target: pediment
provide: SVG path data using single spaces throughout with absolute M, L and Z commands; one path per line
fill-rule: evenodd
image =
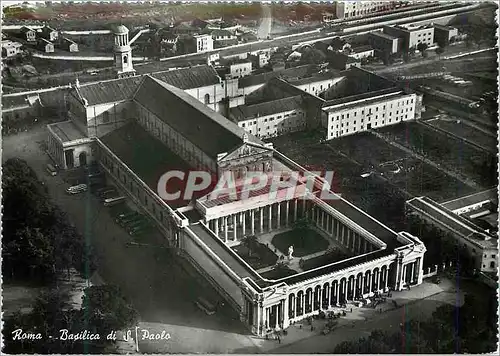
M 264 153 L 269 152 L 269 149 L 262 147 L 257 147 L 252 145 L 246 144 L 244 144 L 239 147 L 223 157 L 218 161 L 220 162 L 224 162 L 251 156 Z

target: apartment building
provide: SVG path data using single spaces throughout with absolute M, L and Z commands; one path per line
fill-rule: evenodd
M 274 137 L 289 132 L 304 130 L 306 126 L 306 111 L 302 108 L 303 100 L 301 96 L 297 95 L 292 97 L 284 98 L 257 104 L 240 106 L 230 109 L 230 119 L 234 121 L 243 129 L 249 133 L 261 138 L 265 138 Z
M 197 35 L 193 36 L 194 39 L 196 43 L 196 53 L 204 52 L 213 50 L 214 46 L 213 45 L 213 39 L 211 35 L 209 34 L 205 34 L 203 35 Z
M 2 52 L 2 59 L 14 57 L 22 52 L 22 44 L 20 43 L 6 40 L 1 42 Z
M 447 26 L 440 25 L 438 24 L 434 24 L 434 41 L 443 47 L 448 45 L 450 41 L 451 40 L 455 37 L 458 36 L 458 30 L 455 28 Z
M 388 34 L 383 32 L 378 31 L 376 32 L 371 32 L 368 37 L 370 45 L 378 52 L 390 55 L 397 53 L 400 49 L 400 44 L 401 42 L 399 38 Z
M 327 130 L 326 135 L 327 140 L 332 139 L 373 129 L 415 119 L 415 114 L 417 106 L 417 93 L 406 93 L 402 90 L 397 88 L 390 88 L 374 92 L 328 101 L 323 106 L 322 126 Z
M 348 55 L 350 57 L 359 60 L 370 57 L 374 57 L 374 50 L 372 46 L 368 45 L 364 46 L 354 47 L 352 47 L 349 52 Z
M 401 45 L 402 49 L 407 50 L 411 48 L 416 48 L 421 42 L 430 46 L 434 44 L 434 27 L 430 25 L 420 26 L 412 26 L 384 26 L 384 33 L 401 39 L 402 43 Z
M 389 10 L 396 6 L 396 2 L 392 1 L 340 1 L 336 3 L 336 14 L 338 19 L 344 19 L 359 17 L 368 15 L 375 12 Z

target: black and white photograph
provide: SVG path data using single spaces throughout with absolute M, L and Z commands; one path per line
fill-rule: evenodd
M 2 133 L 1 354 L 499 354 L 498 168 L 499 164 L 498 1 L 76 1 L 2 1 L 1 129 Z

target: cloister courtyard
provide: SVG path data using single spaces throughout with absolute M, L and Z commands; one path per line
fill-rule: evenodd
M 279 279 L 328 264 L 341 261 L 352 256 L 352 253 L 332 239 L 316 228 L 312 226 L 292 226 L 294 227 L 281 229 L 258 235 L 245 236 L 240 240 L 238 244 L 234 244 L 232 248 L 240 257 L 266 279 Z M 290 246 L 294 246 L 291 260 L 288 256 Z

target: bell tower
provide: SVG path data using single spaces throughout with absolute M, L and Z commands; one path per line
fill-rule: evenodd
M 135 71 L 133 67 L 132 58 L 132 52 L 129 41 L 129 30 L 124 25 L 120 25 L 115 28 L 113 32 L 114 36 L 114 45 L 115 67 L 117 74 L 119 78 L 135 75 Z

